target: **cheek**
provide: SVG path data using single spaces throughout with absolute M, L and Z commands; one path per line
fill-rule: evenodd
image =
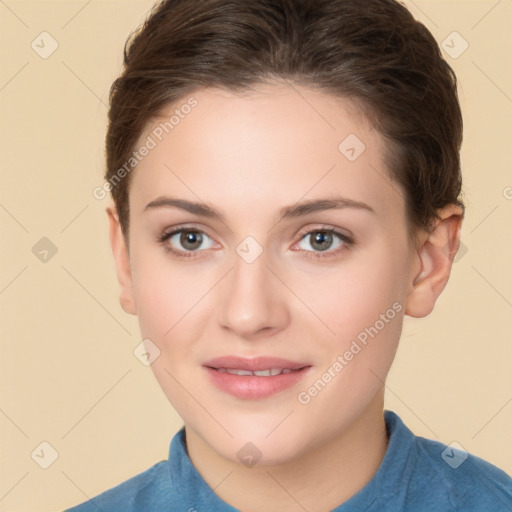
M 407 263 L 402 251 L 382 243 L 377 246 L 355 252 L 338 266 L 318 270 L 313 274 L 303 271 L 297 270 L 293 279 L 296 284 L 295 291 L 309 309 L 317 315 L 317 319 L 312 315 L 305 315 L 319 328 L 323 328 L 326 335 L 321 337 L 322 343 L 340 348 L 377 323 L 377 327 L 381 327 L 380 317 L 384 314 L 385 320 L 394 319 L 403 302 L 406 288 L 406 275 L 403 270 Z M 396 336 L 397 331 L 387 327 L 401 322 L 385 322 L 385 331 Z
M 322 326 L 312 315 L 308 320 L 317 355 L 317 371 L 301 388 L 297 401 L 307 414 L 322 417 L 328 410 L 332 428 L 348 423 L 365 409 L 380 390 L 393 361 L 401 334 L 404 313 L 403 280 L 400 269 L 404 263 L 393 257 L 393 251 L 378 251 L 378 258 L 370 255 L 344 267 L 340 267 L 339 272 L 331 272 L 323 277 L 317 275 L 314 288 L 305 279 L 299 293 L 308 294 L 307 302 L 333 333 L 322 327 L 321 334 L 314 335 L 316 330 L 312 325 Z
M 195 363 L 201 360 L 201 354 L 198 350 L 197 341 L 204 337 L 203 333 L 206 324 L 205 317 L 212 313 L 205 310 L 206 305 L 210 303 L 207 296 L 214 282 L 213 277 L 204 272 L 200 276 L 194 267 L 180 264 L 169 264 L 165 255 L 150 254 L 148 253 L 134 256 L 132 273 L 138 320 L 142 338 L 149 338 L 158 348 L 160 353 L 151 366 L 153 372 L 163 391 L 176 410 L 185 415 L 190 407 L 189 396 L 184 390 L 183 385 L 188 390 L 192 390 L 194 386 L 189 383 L 200 378 L 200 367 Z
M 161 247 L 149 247 L 139 244 L 132 252 L 131 263 L 134 295 L 138 317 L 142 335 L 151 339 L 155 338 L 155 342 L 159 343 L 169 337 L 171 333 L 180 322 L 180 318 L 184 318 L 199 300 L 204 291 L 201 281 L 188 270 L 186 265 L 176 264 L 170 264 L 168 256 Z
M 180 381 L 194 377 L 189 373 L 201 370 L 199 363 L 204 357 L 204 340 L 220 337 L 215 332 L 215 319 L 217 315 L 216 285 L 221 279 L 226 270 L 224 266 L 216 264 L 171 261 L 170 256 L 161 248 L 152 248 L 140 246 L 139 251 L 134 250 L 132 257 L 133 287 L 140 330 L 143 338 L 149 338 L 159 348 L 161 356 L 152 365 L 153 370 L 162 387 L 168 396 L 181 394 L 170 374 Z

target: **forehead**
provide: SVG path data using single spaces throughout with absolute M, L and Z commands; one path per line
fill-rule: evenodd
M 373 203 L 378 208 L 389 208 L 392 202 L 398 208 L 402 207 L 403 198 L 396 184 L 391 181 L 385 162 L 386 148 L 382 137 L 352 101 L 291 83 L 272 83 L 241 93 L 218 89 L 202 89 L 165 108 L 147 127 L 137 143 L 138 148 L 151 139 L 153 147 L 137 166 L 133 173 L 130 191 L 130 208 L 141 209 L 158 195 L 166 194 L 177 195 L 193 200 L 201 199 L 222 207 L 250 208 L 293 203 L 304 197 L 324 196 L 331 193 L 341 194 L 352 199 Z

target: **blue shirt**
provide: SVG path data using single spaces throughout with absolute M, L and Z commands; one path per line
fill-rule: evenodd
M 385 411 L 385 419 L 389 442 L 385 456 L 377 472 L 368 484 L 347 501 L 336 508 L 332 512 L 512 512 L 512 480 L 505 472 L 477 457 L 458 449 L 438 442 L 415 436 L 394 412 Z M 237 510 L 219 498 L 198 473 L 187 454 L 184 427 L 171 440 L 168 462 L 162 461 L 136 476 L 81 505 L 72 508 L 67 512 L 159 512 L 186 511 L 232 512 Z

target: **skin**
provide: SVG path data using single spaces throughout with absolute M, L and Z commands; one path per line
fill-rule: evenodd
M 111 242 L 121 289 L 121 303 L 125 311 L 138 316 L 143 338 L 149 338 L 162 352 L 151 366 L 166 396 L 185 422 L 188 454 L 201 475 L 222 499 L 242 511 L 328 511 L 347 500 L 368 483 L 379 467 L 387 447 L 383 410 L 384 383 L 398 346 L 404 314 L 420 318 L 429 314 L 446 284 L 459 243 L 462 211 L 453 204 L 440 211 L 440 219 L 431 232 L 420 231 L 415 242 L 408 235 L 404 196 L 385 168 L 385 141 L 352 102 L 296 85 L 273 81 L 242 94 L 209 88 L 192 94 L 199 104 L 140 162 L 131 177 L 129 243 L 123 237 L 115 207 L 108 208 Z M 306 378 L 293 387 L 261 400 L 242 400 L 213 387 L 202 365 L 206 360 L 223 355 L 253 356 L 267 355 L 308 362 L 312 366 Z M 306 405 L 297 400 L 298 393 L 308 389 L 349 347 L 358 334 L 374 324 L 395 303 L 403 309 Z M 338 196 L 366 204 L 370 208 L 330 208 L 279 221 L 280 209 L 300 202 Z M 162 244 L 157 237 L 182 225 L 204 232 L 203 245 L 187 260 L 165 250 L 165 246 L 186 252 L 178 235 Z M 146 207 L 150 202 L 169 196 L 209 205 L 222 214 L 223 220 L 201 216 L 173 207 Z M 328 227 L 354 238 L 352 246 L 334 237 L 331 246 L 322 252 L 308 234 Z M 352 163 L 337 148 L 348 134 L 355 134 L 367 147 Z M 247 263 L 235 250 L 247 236 L 252 236 L 264 251 L 253 263 Z M 250 440 L 261 453 L 261 460 L 250 469 L 241 463 L 236 454 Z M 160 121 L 156 119 L 140 137 L 141 144 Z M 161 114 L 168 119 L 177 106 L 171 106 Z

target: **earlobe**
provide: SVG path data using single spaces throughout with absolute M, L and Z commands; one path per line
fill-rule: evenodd
M 422 240 L 417 252 L 419 270 L 412 276 L 411 285 L 406 301 L 405 314 L 414 317 L 424 317 L 431 313 L 437 299 L 447 284 L 451 272 L 452 264 L 460 244 L 460 233 L 463 214 L 462 209 L 456 205 L 449 205 L 438 212 L 440 217 L 431 231 Z
M 129 252 L 124 235 L 122 231 L 117 211 L 114 206 L 106 209 L 109 222 L 109 230 L 110 242 L 115 263 L 117 276 L 120 286 L 120 303 L 124 311 L 130 314 L 136 315 L 136 306 L 133 291 Z

